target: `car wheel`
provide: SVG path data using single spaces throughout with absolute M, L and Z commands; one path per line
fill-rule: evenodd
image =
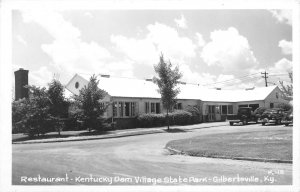
M 233 122 L 230 122 L 230 126 L 233 126 Z
M 247 125 L 247 120 L 243 120 L 243 125 Z
M 289 124 L 290 123 L 285 123 L 285 126 L 288 126 Z
M 265 122 L 264 123 L 263 121 L 262 126 L 265 126 Z

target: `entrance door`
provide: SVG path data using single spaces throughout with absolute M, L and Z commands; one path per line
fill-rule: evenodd
M 215 106 L 215 121 L 221 121 L 221 115 L 220 110 L 220 106 Z
M 209 105 L 208 108 L 208 121 L 221 121 L 221 118 L 220 107 L 219 105 L 215 106 L 217 105 Z
M 208 121 L 215 121 L 215 106 L 213 105 L 209 105 L 208 108 Z

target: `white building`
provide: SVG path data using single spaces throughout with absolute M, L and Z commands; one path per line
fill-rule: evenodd
M 249 106 L 254 110 L 259 107 L 264 107 L 271 108 L 276 107 L 281 103 L 287 103 L 289 102 L 283 99 L 283 94 L 277 86 L 263 87 L 244 90 L 223 90 L 209 89 L 205 87 L 195 85 L 183 84 L 179 85 L 181 91 L 178 96 L 176 108 L 179 109 L 184 109 L 189 106 L 198 106 L 202 111 L 204 121 L 218 121 L 225 120 L 227 115 L 231 115 L 236 114 L 239 107 Z M 99 75 L 99 88 L 105 90 L 108 94 L 102 101 L 113 103 L 109 107 L 104 116 L 118 122 L 121 127 L 128 127 L 137 115 L 145 113 L 160 113 L 164 111 L 161 103 L 157 85 L 150 80 L 142 80 L 110 77 L 109 75 Z M 66 86 L 67 90 L 74 94 L 79 94 L 79 90 L 88 84 L 90 76 L 80 75 L 76 74 L 69 82 Z

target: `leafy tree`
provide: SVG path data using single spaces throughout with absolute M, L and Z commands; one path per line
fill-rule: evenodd
M 284 85 L 283 81 L 279 81 L 280 85 L 281 85 L 281 89 L 283 92 L 286 100 L 292 100 L 293 98 L 293 72 L 290 72 L 288 73 L 291 83 L 290 85 Z
M 107 110 L 108 104 L 101 102 L 102 98 L 103 100 L 106 94 L 107 96 L 107 92 L 103 90 L 98 88 L 99 80 L 98 81 L 95 75 L 93 75 L 90 79 L 88 85 L 81 89 L 78 96 L 75 96 L 75 102 L 78 108 L 76 116 L 80 118 L 84 123 L 84 125 L 88 127 L 89 131 L 91 131 L 91 129 L 97 129 L 95 130 L 102 128 L 103 124 L 102 114 Z
M 294 108 L 293 107 L 291 104 L 287 103 L 280 103 L 278 106 L 278 108 L 281 108 L 285 111 L 290 111 Z
M 47 93 L 50 101 L 49 110 L 49 112 L 51 116 L 55 121 L 55 126 L 57 130 L 59 135 L 62 127 L 63 122 L 61 118 L 66 118 L 68 115 L 68 103 L 65 98 L 64 93 L 64 88 L 60 81 L 54 79 L 48 84 L 49 86 Z
M 167 113 L 167 121 L 168 131 L 169 129 L 169 113 L 173 108 L 176 103 L 176 98 L 180 91 L 180 90 L 177 86 L 182 75 L 179 71 L 179 69 L 177 65 L 174 69 L 172 69 L 172 65 L 170 61 L 169 62 L 165 62 L 163 55 L 161 54 L 159 63 L 158 64 L 154 66 L 155 71 L 158 75 L 158 77 L 154 77 L 154 82 L 158 85 L 159 89 L 158 91 L 161 95 L 161 100 L 164 108 L 166 109 Z
M 23 99 L 13 102 L 12 107 L 12 116 L 13 124 L 21 130 L 31 136 L 37 135 L 44 134 L 51 131 L 53 121 L 51 121 L 49 113 L 49 107 L 50 101 L 46 92 L 46 88 L 41 88 L 34 86 L 28 86 L 29 92 L 29 99 Z

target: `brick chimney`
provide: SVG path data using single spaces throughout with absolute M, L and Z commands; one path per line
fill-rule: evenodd
M 23 87 L 27 85 L 28 85 L 28 73 L 29 71 L 22 68 L 20 68 L 20 69 L 14 72 L 15 76 L 15 100 L 18 100 L 24 98 L 28 98 L 28 88 Z

